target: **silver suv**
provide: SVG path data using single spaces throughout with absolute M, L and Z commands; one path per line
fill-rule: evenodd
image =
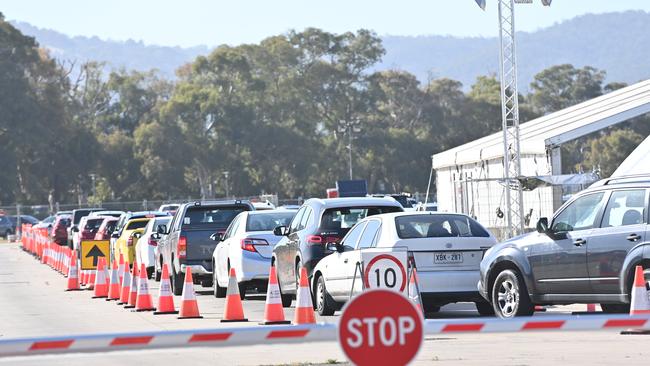
M 537 224 L 537 232 L 526 234 L 498 244 L 486 252 L 480 267 L 481 277 L 478 286 L 480 294 L 491 303 L 497 316 L 504 318 L 531 315 L 534 310 L 534 305 L 584 303 L 600 303 L 604 312 L 621 313 L 629 311 L 630 292 L 635 265 L 643 266 L 646 279 L 650 278 L 650 255 L 648 206 L 650 190 L 650 175 L 638 175 L 601 180 L 573 197 L 558 210 L 550 221 L 542 217 Z

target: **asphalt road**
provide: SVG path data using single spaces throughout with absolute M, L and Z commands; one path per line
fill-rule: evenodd
M 219 322 L 223 312 L 223 299 L 215 299 L 210 290 L 196 286 L 200 311 L 204 318 L 180 320 L 173 315 L 154 316 L 150 313 L 135 313 L 102 299 L 92 299 L 89 291 L 65 292 L 65 279 L 48 267 L 39 263 L 15 244 L 0 244 L 0 339 L 19 337 L 160 330 L 211 328 L 224 326 Z M 627 365 L 647 364 L 650 359 L 650 339 L 645 336 L 623 336 L 614 331 L 602 332 L 588 332 L 488 334 L 464 334 L 447 337 L 429 337 L 424 343 L 415 364 L 456 365 L 476 364 L 487 365 L 547 365 L 553 363 L 569 364 L 610 365 L 623 362 Z M 221 365 L 252 365 L 321 364 L 343 362 L 345 358 L 335 342 L 285 345 L 261 345 L 252 347 L 198 348 L 45 356 L 19 357 L 0 359 L 0 365 L 105 365 L 137 363 L 141 365 L 212 364 Z M 250 319 L 250 323 L 228 323 L 228 327 L 253 325 L 262 320 L 264 308 L 264 295 L 252 295 L 244 303 L 245 314 Z M 436 318 L 478 317 L 472 304 L 455 304 L 444 307 Z M 584 304 L 568 307 L 555 307 L 535 316 L 554 315 L 586 310 Z M 339 316 L 319 318 L 318 321 L 335 322 Z M 157 295 L 157 283 L 150 280 L 150 290 Z M 293 308 L 285 310 L 285 316 L 290 320 L 293 316 Z M 181 298 L 175 297 L 177 307 Z

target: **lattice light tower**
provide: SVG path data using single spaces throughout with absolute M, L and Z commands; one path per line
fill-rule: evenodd
M 521 175 L 518 96 L 514 7 L 515 3 L 532 3 L 532 0 L 498 0 L 498 10 L 500 45 L 500 73 L 502 116 L 504 163 L 505 197 L 507 205 L 505 213 L 507 231 L 506 236 L 511 237 L 523 233 L 524 227 L 523 200 L 523 193 L 518 179 Z M 486 4 L 486 0 L 474 0 L 484 11 Z M 541 0 L 543 5 L 549 6 L 552 0 Z

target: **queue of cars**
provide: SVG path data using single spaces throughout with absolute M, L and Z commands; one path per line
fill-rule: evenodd
M 503 318 L 531 315 L 537 305 L 584 303 L 600 303 L 604 313 L 628 312 L 635 265 L 643 266 L 646 281 L 650 280 L 650 175 L 601 180 L 574 196 L 561 207 L 551 219 L 540 218 L 536 231 L 498 243 L 494 236 L 479 223 L 467 215 L 432 211 L 426 206 L 407 210 L 393 197 L 375 197 L 308 199 L 301 206 L 281 207 L 238 200 L 188 203 L 164 206 L 158 211 L 134 212 L 107 211 L 102 209 L 82 209 L 56 213 L 48 222 L 54 242 L 78 248 L 79 242 L 86 239 L 110 240 L 111 260 L 121 255 L 131 263 L 135 260 L 146 265 L 148 276 L 159 280 L 163 262 L 169 265 L 173 294 L 181 295 L 186 270 L 191 267 L 195 284 L 213 288 L 214 297 L 225 297 L 230 269 L 234 267 L 242 300 L 251 291 L 265 292 L 268 281 L 269 266 L 276 266 L 282 306 L 290 306 L 297 292 L 299 271 L 303 267 L 307 270 L 315 307 L 320 315 L 330 315 L 342 307 L 352 294 L 361 291 L 361 282 L 354 279 L 364 251 L 405 247 L 418 270 L 420 293 L 425 313 L 437 312 L 443 305 L 456 302 L 474 302 L 479 315 L 496 315 Z

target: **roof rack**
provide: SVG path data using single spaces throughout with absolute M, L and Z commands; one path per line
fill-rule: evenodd
M 607 178 L 595 183 L 593 186 L 603 186 L 607 185 L 628 183 L 635 182 L 633 183 L 642 182 L 650 182 L 650 174 L 646 173 L 641 174 L 636 174 L 620 176 Z

